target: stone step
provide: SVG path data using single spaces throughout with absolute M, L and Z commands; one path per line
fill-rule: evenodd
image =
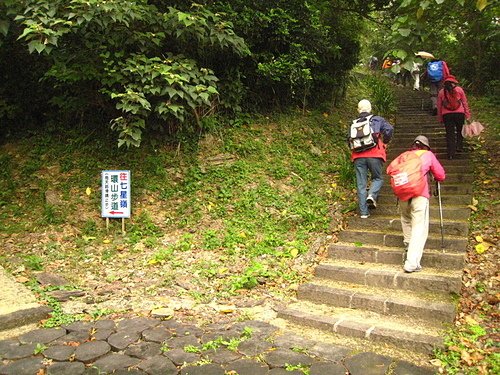
M 472 177 L 473 170 L 473 166 L 469 161 L 454 159 L 450 160 L 446 159 L 440 160 L 438 159 L 444 168 L 447 175 L 448 174 L 457 174 L 468 175 Z
M 449 181 L 445 181 L 440 184 L 440 192 L 442 196 L 451 195 L 449 194 L 455 195 L 453 194 L 462 195 L 469 195 L 469 199 L 473 191 L 473 188 L 471 184 L 467 184 L 461 183 L 463 184 L 452 183 Z
M 398 137 L 394 137 L 388 145 L 387 149 L 388 153 L 401 153 L 410 149 L 414 141 L 417 136 L 423 134 L 427 136 L 429 140 L 432 151 L 436 154 L 440 154 L 447 150 L 447 146 L 444 134 L 438 134 L 434 136 L 421 131 L 403 138 Z M 470 155 L 470 146 L 464 141 L 463 151 L 456 155 Z
M 429 233 L 440 234 L 442 230 L 445 235 L 459 236 L 461 235 L 468 236 L 469 224 L 467 221 L 451 220 L 443 220 L 442 229 L 440 221 L 432 218 L 429 224 Z M 370 230 L 385 231 L 401 231 L 402 228 L 399 214 L 395 217 L 391 216 L 371 215 L 369 219 L 369 226 Z M 348 228 L 362 228 L 366 226 L 366 219 L 362 219 L 357 216 L 348 218 Z
M 391 231 L 387 230 L 381 231 L 374 231 L 369 224 L 370 219 L 362 219 L 367 222 L 364 227 L 361 227 L 357 229 L 351 228 L 346 229 L 339 233 L 338 237 L 339 241 L 360 245 L 398 247 L 403 247 L 403 236 L 402 231 Z M 449 252 L 462 253 L 466 251 L 468 241 L 466 237 L 460 236 L 444 235 L 442 240 L 441 235 L 433 233 L 429 233 L 426 243 L 425 249 L 444 250 Z
M 450 195 L 448 194 L 441 194 L 441 200 L 443 208 L 443 212 L 447 211 L 448 205 L 457 205 L 465 207 L 471 204 L 472 199 L 470 195 L 466 194 L 459 195 L 459 194 Z M 396 197 L 393 193 L 389 185 L 385 185 L 381 190 L 377 199 L 377 204 L 395 204 L 396 200 Z M 439 205 L 438 197 L 432 195 L 429 200 L 431 205 Z
M 403 349 L 430 354 L 434 349 L 443 347 L 443 341 L 440 336 L 441 330 L 427 327 L 424 322 L 408 324 L 408 321 L 402 318 L 390 318 L 373 312 L 359 311 L 352 309 L 335 308 L 324 305 L 309 303 L 303 300 L 299 303 L 290 305 L 289 307 L 277 312 L 279 317 L 295 324 L 300 325 L 343 336 L 369 340 L 375 343 L 382 343 L 396 351 Z
M 395 120 L 396 125 L 401 127 L 404 125 L 406 130 L 411 133 L 416 128 L 422 127 L 426 127 L 433 128 L 430 130 L 440 130 L 444 128 L 443 124 L 438 123 L 437 117 L 426 111 L 422 113 L 417 113 L 413 111 L 407 110 L 401 115 L 396 115 Z
M 441 187 L 443 190 L 446 186 L 453 185 L 466 185 L 471 187 L 474 180 L 474 176 L 468 174 L 452 172 L 449 172 L 447 167 L 445 170 L 446 174 L 446 178 L 445 181 L 441 182 Z M 384 173 L 384 180 L 387 184 L 390 180 L 390 176 Z M 431 182 L 431 186 L 435 186 L 435 182 Z
M 345 260 L 364 263 L 378 263 L 396 265 L 402 265 L 404 260 L 405 254 L 403 247 L 368 246 L 364 245 L 358 246 L 351 243 L 343 243 L 339 242 L 328 246 L 328 257 L 334 260 Z M 452 270 L 462 270 L 465 263 L 465 258 L 464 254 L 451 252 L 444 252 L 440 250 L 435 250 L 425 249 L 421 262 L 423 267 L 428 268 L 436 268 Z
M 391 289 L 406 290 L 417 292 L 427 292 L 440 293 L 445 295 L 458 294 L 461 288 L 461 272 L 450 270 L 439 270 L 431 268 L 422 268 L 421 272 L 407 273 L 403 272 L 402 265 L 391 265 L 376 263 L 360 263 L 348 261 L 333 261 L 327 260 L 315 268 L 315 276 L 322 278 L 338 281 L 375 287 L 379 287 Z
M 471 209 L 463 205 L 459 205 L 453 206 L 449 204 L 443 207 L 443 221 L 450 220 L 466 220 L 470 217 Z M 374 217 L 379 216 L 389 216 L 400 217 L 399 209 L 396 204 L 397 202 L 394 197 L 389 203 L 383 204 L 379 200 L 377 209 L 371 211 L 369 220 Z M 440 212 L 438 203 L 436 201 L 432 201 L 430 207 L 429 214 L 430 220 L 440 220 Z
M 394 137 L 388 145 L 388 151 L 390 152 L 397 149 L 397 152 L 401 153 L 410 149 L 415 139 L 419 135 L 424 133 L 422 132 L 417 132 L 405 138 Z M 435 153 L 446 149 L 447 146 L 444 134 L 430 135 L 432 134 L 425 134 L 429 140 L 432 151 Z M 468 149 L 464 148 L 465 151 L 462 153 L 469 153 Z
M 420 294 L 408 291 L 402 292 L 397 290 L 378 288 L 361 287 L 354 284 L 337 283 L 327 280 L 318 279 L 300 286 L 296 296 L 300 300 L 305 300 L 336 307 L 367 310 L 386 316 L 397 316 L 420 320 L 422 319 L 441 328 L 443 323 L 451 323 L 455 319 L 456 309 L 451 297 L 446 303 L 442 295 Z
M 439 148 L 433 151 L 437 159 L 443 164 L 445 164 L 441 161 L 448 160 L 448 156 L 446 148 Z M 387 160 L 391 160 L 395 158 L 402 153 L 408 150 L 406 146 L 405 148 L 395 149 L 390 149 L 387 153 Z M 466 153 L 456 153 L 453 159 L 458 161 L 458 163 L 462 162 L 462 163 L 467 161 L 470 159 L 470 155 Z
M 417 135 L 424 135 L 428 138 L 430 142 L 431 148 L 439 146 L 446 146 L 446 134 L 444 130 L 436 129 L 429 128 L 425 126 L 419 126 L 410 131 L 403 134 L 397 132 L 397 127 L 394 131 L 393 137 L 389 145 L 393 146 L 398 145 L 410 147 Z
M 470 158 L 466 159 L 462 159 L 456 158 L 450 160 L 446 157 L 443 157 L 439 155 L 437 155 L 437 157 L 438 161 L 442 164 L 446 172 L 450 168 L 455 168 L 452 170 L 460 170 L 461 167 L 464 173 L 473 173 L 474 169 L 474 168 L 470 159 Z
M 413 142 L 418 135 L 423 135 L 427 137 L 429 141 L 432 150 L 441 147 L 446 147 L 446 133 L 439 131 L 432 131 L 424 127 L 419 127 L 408 133 L 404 134 L 400 134 L 394 133 L 390 143 L 388 144 L 392 147 L 404 147 L 408 149 L 412 146 Z M 395 133 L 397 130 L 395 128 Z
M 331 336 L 342 335 L 348 340 L 370 341 L 369 345 L 389 347 L 397 353 L 405 350 L 429 354 L 434 347 L 442 347 L 444 333 L 442 329 L 454 319 L 456 311 L 454 300 L 460 292 L 462 284 L 462 275 L 468 243 L 469 223 L 474 181 L 473 164 L 470 158 L 470 146 L 465 142 L 464 151 L 451 160 L 447 158 L 445 129 L 431 113 L 431 99 L 428 91 L 414 91 L 397 87 L 395 92 L 399 98 L 399 106 L 394 125 L 394 137 L 388 147 L 388 157 L 385 166 L 401 153 L 409 149 L 416 136 L 422 134 L 428 137 L 434 152 L 446 171 L 447 179 L 441 183 L 441 209 L 437 196 L 431 195 L 429 211 L 430 222 L 429 233 L 422 260 L 423 270 L 415 273 L 405 273 L 402 268 L 404 259 L 403 238 L 397 201 L 390 186 L 390 176 L 384 175 L 385 183 L 379 195 L 377 209 L 371 210 L 369 219 L 360 219 L 357 214 L 348 218 L 347 227 L 338 234 L 338 241 L 327 246 L 327 257 L 316 267 L 313 280 L 298 287 L 297 293 L 298 301 L 277 313 L 279 317 L 286 320 L 287 324 L 325 331 Z M 436 190 L 435 182 L 431 182 L 432 191 Z
M 414 139 L 417 135 L 423 135 L 427 136 L 430 141 L 432 146 L 436 143 L 434 141 L 445 140 L 445 129 L 439 125 L 434 122 L 435 120 L 428 121 L 421 119 L 415 119 L 406 122 L 396 120 L 396 123 L 394 125 L 394 129 L 393 140 L 403 140 L 410 141 Z
M 48 318 L 52 309 L 45 305 L 38 303 L 33 293 L 27 287 L 13 279 L 1 266 L 0 269 L 0 336 L 0 340 L 14 336 L 29 330 L 33 329 L 33 324 L 37 323 L 41 320 Z

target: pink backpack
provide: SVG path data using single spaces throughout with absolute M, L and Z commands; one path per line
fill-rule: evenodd
M 389 176 L 391 176 L 391 186 L 394 193 L 400 201 L 407 201 L 412 198 L 421 195 L 426 185 L 426 174 L 422 174 L 422 162 L 419 156 L 428 150 L 410 150 L 401 154 L 392 161 L 388 166 L 386 171 Z

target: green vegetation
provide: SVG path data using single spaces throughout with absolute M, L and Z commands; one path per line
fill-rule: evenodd
M 85 137 L 84 130 L 76 128 L 33 133 L 29 139 L 20 138 L 12 141 L 2 154 L 3 170 L 10 174 L 5 186 L 12 186 L 11 194 L 4 196 L 0 226 L 6 235 L 18 238 L 10 252 L 1 258 L 1 265 L 10 269 L 22 262 L 27 272 L 57 269 L 71 282 L 79 286 L 89 275 L 98 282 L 117 283 L 134 276 L 127 270 L 132 269 L 155 280 L 156 287 L 147 289 L 147 293 L 157 293 L 158 288 L 167 288 L 186 278 L 192 283 L 187 290 L 177 292 L 199 302 L 206 302 L 264 288 L 277 295 L 293 293 L 287 286 L 299 283 L 308 275 L 303 257 L 317 238 L 336 231 L 344 213 L 354 209 L 354 174 L 345 143 L 346 128 L 355 112 L 357 98 L 332 112 L 292 112 L 269 116 L 244 117 L 241 122 L 229 124 L 221 117 L 212 118 L 211 131 L 199 135 L 197 139 L 179 144 L 159 143 L 138 149 L 118 150 L 113 146 L 114 140 L 105 134 L 96 140 Z M 111 219 L 108 229 L 100 214 L 100 172 L 105 169 L 130 169 L 132 173 L 132 218 L 125 221 L 126 234 L 122 234 L 120 221 Z M 356 88 L 357 95 L 370 96 L 366 80 L 360 79 Z M 56 318 L 46 324 L 56 324 L 66 319 L 53 300 Z M 40 234 L 44 238 L 37 244 L 31 243 L 26 233 Z M 195 136 L 188 132 L 186 138 Z
M 48 347 L 43 344 L 37 343 L 33 353 L 35 355 L 42 354 L 47 348 Z
M 203 354 L 203 352 L 211 350 L 216 350 L 221 347 L 224 347 L 231 351 L 236 351 L 239 345 L 243 342 L 251 338 L 252 334 L 252 329 L 246 326 L 241 333 L 239 337 L 235 337 L 228 339 L 224 339 L 223 337 L 219 337 L 214 340 L 209 341 L 200 346 L 188 345 L 184 347 L 184 351 L 190 353 L 198 353 Z
M 309 375 L 310 373 L 310 371 L 309 366 L 300 364 L 297 365 L 285 364 L 285 370 L 288 371 L 299 371 L 303 373 L 305 375 Z
M 63 123 L 85 128 L 89 136 L 103 126 L 114 131 L 120 146 L 139 146 L 145 137 L 155 143 L 160 134 L 175 134 L 188 129 L 199 131 L 210 125 L 208 118 L 214 114 L 233 115 L 234 122 L 242 112 L 299 106 L 303 113 L 312 105 L 323 104 L 326 97 L 342 98 L 349 71 L 356 64 L 359 47 L 358 36 L 364 28 L 358 15 L 382 7 L 378 2 L 364 1 L 349 6 L 318 0 L 308 2 L 268 0 L 251 3 L 239 0 L 193 3 L 189 1 L 129 1 L 109 0 L 104 3 L 86 0 L 59 0 L 55 1 L 7 0 L 0 3 L 0 69 L 2 76 L 0 87 L 0 117 L 8 120 L 25 118 L 25 128 L 42 128 L 47 124 L 58 127 Z
M 307 255 L 314 240 L 335 233 L 344 214 L 355 209 L 354 176 L 344 136 L 359 99 L 370 98 L 376 113 L 392 119 L 395 101 L 388 83 L 377 74 L 367 77 L 361 64 L 372 54 L 381 60 L 389 54 L 402 59 L 402 69 L 408 69 L 416 59 L 413 52 L 425 50 L 445 60 L 468 92 L 487 95 L 472 102 L 480 120 L 491 125 L 490 139 L 499 142 L 496 115 L 499 97 L 498 62 L 498 2 L 483 0 L 325 1 L 234 0 L 205 2 L 141 0 L 3 0 L 0 5 L 0 233 L 6 244 L 0 265 L 31 277 L 34 271 L 61 271 L 70 281 L 134 285 L 150 281 L 141 293 L 153 295 L 168 287 L 196 302 L 209 302 L 264 289 L 273 296 L 288 293 L 307 276 Z M 476 310 L 461 301 L 462 310 L 475 321 L 449 334 L 448 349 L 438 354 L 445 372 L 458 374 L 460 366 L 494 369 L 499 357 L 492 354 L 489 338 L 498 332 L 488 325 L 492 318 L 490 273 L 481 269 L 480 276 L 471 277 L 470 286 Z M 486 150 L 497 150 L 483 138 L 475 142 L 476 176 L 471 239 L 481 245 L 481 253 L 472 248 L 470 264 L 492 263 L 487 245 L 496 243 L 494 211 L 498 204 L 495 162 Z M 107 169 L 131 169 L 132 177 L 133 212 L 123 235 L 120 221 L 111 221 L 108 228 L 100 217 L 100 171 Z M 39 289 L 40 297 L 55 309 L 46 326 L 54 326 L 81 318 L 65 314 L 58 303 Z M 110 312 L 104 308 L 90 314 L 93 319 Z M 477 340 L 477 353 L 470 340 Z
M 74 288 L 68 287 L 52 287 L 50 286 L 46 287 L 42 287 L 34 281 L 30 282 L 28 286 L 37 294 L 39 299 L 47 304 L 52 310 L 50 317 L 42 322 L 42 327 L 47 328 L 58 327 L 64 324 L 69 324 L 74 322 L 80 320 L 84 319 L 85 315 L 83 314 L 69 314 L 64 312 L 60 302 L 49 294 L 47 294 L 51 291 L 58 290 L 70 290 Z M 44 348 L 39 353 L 43 352 Z

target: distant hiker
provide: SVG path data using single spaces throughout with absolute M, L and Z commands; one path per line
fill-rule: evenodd
M 411 71 L 411 75 L 413 79 L 413 90 L 417 90 L 416 91 L 420 90 L 420 72 L 421 64 L 414 61 L 412 65 Z
M 409 151 L 404 152 L 391 162 L 387 168 L 387 172 L 391 177 L 391 187 L 400 201 L 401 219 L 404 245 L 407 252 L 403 270 L 408 273 L 421 271 L 420 263 L 428 235 L 429 225 L 429 204 L 430 192 L 428 178 L 429 171 L 436 181 L 445 181 L 445 171 L 431 150 L 428 138 L 420 134 L 415 139 Z
M 393 63 L 392 59 L 388 57 L 386 58 L 385 58 L 382 65 L 382 69 L 388 69 L 392 67 Z
M 439 122 L 445 124 L 447 150 L 448 158 L 453 159 L 457 151 L 459 152 L 463 151 L 463 141 L 462 130 L 465 120 L 469 120 L 471 115 L 466 96 L 464 90 L 458 84 L 458 80 L 451 75 L 444 79 L 444 86 L 439 92 L 437 100 L 438 118 Z
M 383 164 L 386 160 L 386 145 L 390 142 L 393 132 L 393 127 L 382 116 L 375 116 L 371 114 L 372 108 L 370 101 L 363 99 L 358 104 L 358 109 L 359 117 L 354 120 L 349 130 L 348 141 L 351 151 L 351 158 L 354 164 L 356 176 L 357 190 L 360 217 L 364 219 L 369 217 L 369 209 L 376 209 L 376 203 L 379 192 L 383 184 Z M 367 193 L 368 177 L 368 170 L 371 176 L 371 184 Z
M 446 62 L 439 59 L 435 58 L 427 63 L 425 74 L 428 79 L 430 83 L 430 91 L 432 107 L 432 114 L 437 116 L 437 99 L 438 93 L 442 85 L 443 79 L 450 75 L 450 72 Z

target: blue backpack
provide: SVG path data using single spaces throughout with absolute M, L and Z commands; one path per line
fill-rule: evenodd
M 443 76 L 443 62 L 441 61 L 431 61 L 433 62 L 429 62 L 427 66 L 427 70 L 428 76 L 432 83 L 433 82 L 439 82 L 442 80 Z

